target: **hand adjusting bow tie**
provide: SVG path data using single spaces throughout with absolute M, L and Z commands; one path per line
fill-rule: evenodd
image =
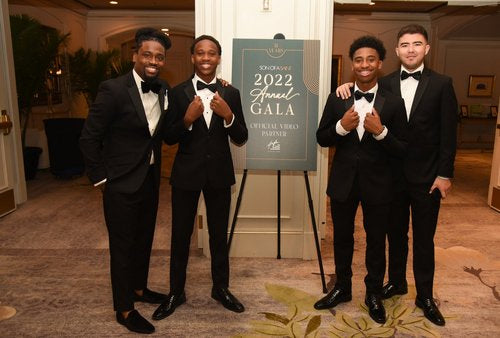
M 416 81 L 420 80 L 422 72 L 420 71 L 415 72 L 411 73 L 409 73 L 403 70 L 401 73 L 401 80 L 404 80 L 408 78 L 409 77 L 413 77 Z
M 217 89 L 216 87 L 216 83 L 210 84 L 206 84 L 201 81 L 197 81 L 197 90 L 199 90 L 208 89 L 214 93 L 215 93 Z
M 354 94 L 355 100 L 360 100 L 363 96 L 369 102 L 371 102 L 372 101 L 374 97 L 374 93 L 368 93 L 370 92 L 364 93 L 358 90 L 356 90 Z
M 158 81 L 154 81 L 150 82 L 141 81 L 141 89 L 143 93 L 147 93 L 150 91 L 151 91 L 157 94 L 160 92 L 162 85 Z

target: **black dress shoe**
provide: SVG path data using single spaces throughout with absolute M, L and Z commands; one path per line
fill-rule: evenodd
M 178 295 L 170 294 L 166 296 L 167 298 L 155 311 L 151 317 L 155 320 L 160 320 L 165 318 L 169 316 L 174 312 L 177 307 L 186 302 L 186 297 L 183 291 L 182 294 Z
M 369 312 L 370 317 L 376 322 L 382 324 L 386 323 L 386 318 L 385 309 L 381 300 L 380 296 L 373 294 L 367 294 L 365 298 L 365 304 L 367 305 Z
M 155 330 L 154 326 L 150 323 L 143 317 L 139 313 L 137 310 L 132 310 L 128 315 L 126 319 L 121 312 L 116 312 L 116 316 L 117 322 L 125 326 L 128 330 L 139 333 L 150 334 L 154 332 Z
M 335 287 L 334 289 L 330 291 L 327 295 L 318 301 L 314 304 L 314 308 L 318 310 L 322 310 L 335 307 L 337 305 L 342 302 L 347 302 L 352 300 L 352 293 L 340 288 Z
M 134 302 L 143 302 L 153 304 L 160 304 L 166 300 L 167 299 L 167 295 L 150 290 L 144 287 L 142 296 L 137 294 L 138 293 L 134 292 Z
M 408 293 L 408 291 L 407 284 L 405 283 L 401 285 L 394 284 L 390 282 L 389 282 L 382 289 L 382 291 L 381 295 L 382 299 L 387 299 L 392 297 L 396 295 L 403 295 Z
M 433 323 L 439 326 L 444 326 L 445 324 L 445 320 L 439 310 L 437 306 L 432 298 L 429 298 L 421 299 L 417 297 L 415 302 L 416 306 L 422 309 L 426 318 Z
M 239 313 L 244 312 L 245 308 L 231 292 L 227 288 L 223 288 L 214 287 L 212 290 L 211 297 L 216 300 L 220 302 L 225 308 L 231 311 Z

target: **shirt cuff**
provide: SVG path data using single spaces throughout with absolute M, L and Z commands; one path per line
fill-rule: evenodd
M 350 131 L 345 130 L 342 126 L 340 122 L 340 120 L 339 120 L 336 125 L 336 133 L 341 136 L 343 136 L 347 135 Z
M 446 180 L 450 180 L 450 178 L 442 176 L 437 175 L 439 176 L 436 177 L 442 179 Z
M 384 128 L 382 132 L 378 135 L 371 135 L 378 141 L 383 140 L 386 136 L 388 133 L 388 129 L 384 126 L 383 126 Z
M 96 187 L 107 182 L 107 179 L 104 179 L 94 184 L 94 187 Z
M 231 127 L 235 119 L 234 113 L 232 116 L 231 122 L 228 124 L 227 125 L 225 119 L 224 121 L 224 127 L 227 128 Z

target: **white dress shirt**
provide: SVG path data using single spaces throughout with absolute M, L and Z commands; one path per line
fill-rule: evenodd
M 143 93 L 141 87 L 142 78 L 133 69 L 133 74 L 143 105 L 147 121 L 150 134 L 153 135 L 157 126 L 161 113 L 158 94 L 157 94 L 152 91 L 146 92 L 148 93 Z M 150 164 L 154 164 L 154 155 L 152 151 L 150 160 Z M 165 95 L 166 106 L 168 105 L 167 98 Z
M 401 95 L 404 100 L 407 118 L 409 120 L 411 109 L 419 81 L 410 76 L 404 80 L 400 80 Z M 418 68 L 411 72 L 407 70 L 404 66 L 401 66 L 400 75 L 403 70 L 409 73 L 411 73 L 419 71 L 423 71 L 424 67 L 424 64 L 418 67 Z
M 372 101 L 368 102 L 365 97 L 354 101 L 354 110 L 358 113 L 359 117 L 359 123 L 356 128 L 359 139 L 361 140 L 363 136 L 364 132 L 364 121 L 367 114 L 372 112 L 378 89 L 378 82 L 374 87 L 363 93 L 373 93 L 374 97 Z M 339 120 L 336 125 L 336 131 L 338 135 L 344 136 L 351 132 L 344 129 L 341 124 L 341 120 Z M 376 140 L 380 140 L 384 139 L 388 132 L 387 128 L 383 125 L 384 129 L 379 135 L 372 135 Z M 359 89 L 355 82 L 354 92 Z
M 150 134 L 153 135 L 158 123 L 161 113 L 158 94 L 154 93 L 152 90 L 147 93 L 143 93 L 141 87 L 142 78 L 137 74 L 135 70 L 132 70 L 133 75 L 144 109 L 147 121 Z M 164 110 L 168 108 L 168 99 L 166 94 L 165 96 Z M 154 164 L 154 154 L 152 151 L 150 159 L 150 164 Z M 101 181 L 94 184 L 95 187 L 107 181 L 107 178 Z
M 204 107 L 204 111 L 203 116 L 205 121 L 208 129 L 210 127 L 210 123 L 213 115 L 213 111 L 210 106 L 210 103 L 215 95 L 212 91 L 207 88 L 200 90 L 197 89 L 197 81 L 203 82 L 208 85 L 211 84 L 215 84 L 217 80 L 215 76 L 209 83 L 204 82 L 196 73 L 192 80 L 196 95 L 200 97 L 202 101 Z M 231 121 L 228 125 L 224 119 L 224 127 L 228 128 L 231 126 L 234 120 L 234 114 Z M 188 129 L 191 130 L 192 128 L 192 124 Z

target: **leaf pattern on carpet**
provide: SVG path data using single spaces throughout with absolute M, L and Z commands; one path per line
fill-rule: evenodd
M 500 269 L 500 261 L 492 260 L 487 256 L 481 252 L 473 249 L 460 246 L 455 246 L 445 249 L 436 247 L 436 261 L 437 261 L 449 267 L 460 269 L 469 274 L 476 277 L 480 283 L 491 290 L 491 295 L 498 301 L 500 301 L 500 295 L 496 288 L 498 281 L 495 277 Z
M 414 306 L 409 306 L 403 300 L 401 296 L 396 296 L 384 301 L 388 321 L 383 325 L 376 324 L 368 315 L 368 309 L 364 303 L 359 305 L 363 314 L 358 317 L 353 317 L 343 311 L 333 310 L 315 310 L 313 306 L 317 299 L 317 295 L 312 295 L 304 291 L 286 286 L 274 284 L 265 284 L 266 291 L 272 299 L 289 307 L 286 315 L 269 312 L 258 312 L 265 317 L 261 320 L 250 322 L 251 332 L 241 333 L 235 337 L 242 338 L 248 338 L 268 336 L 291 337 L 348 337 L 352 338 L 363 337 L 393 337 L 399 334 L 420 337 L 441 337 L 435 326 L 429 323 L 423 315 L 422 311 Z

